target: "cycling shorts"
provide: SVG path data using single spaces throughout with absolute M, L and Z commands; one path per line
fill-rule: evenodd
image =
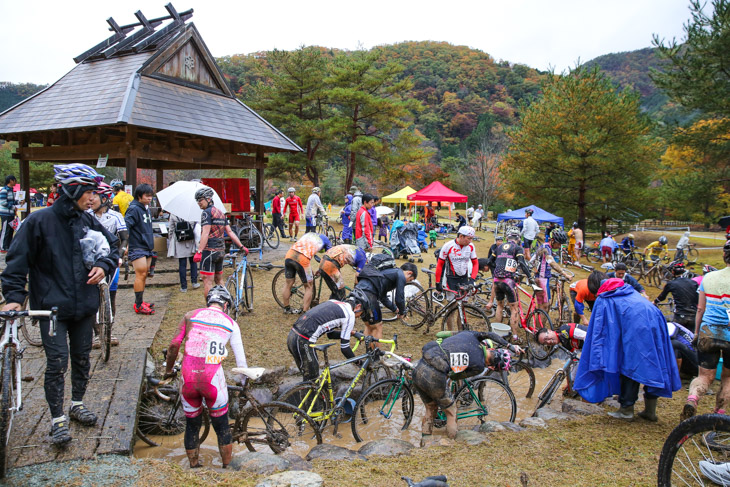
M 535 297 L 538 305 L 541 304 L 547 304 L 550 299 L 550 292 L 549 279 L 543 278 L 537 278 L 537 285 L 543 290 L 535 292 Z
M 343 289 L 345 285 L 344 279 L 340 271 L 340 265 L 336 261 L 329 257 L 330 256 L 324 255 L 321 260 L 319 270 L 321 275 L 324 277 L 325 275 L 329 277 L 336 286 L 337 289 Z
M 152 258 L 153 254 L 153 251 L 139 248 L 132 248 L 134 249 L 129 249 L 128 254 L 128 261 L 133 262 L 142 258 Z
M 715 369 L 719 362 L 721 354 L 723 358 L 723 367 L 730 370 L 730 341 L 727 340 L 728 329 L 727 325 L 714 326 L 703 323 L 700 328 L 697 343 L 697 351 L 700 367 L 707 369 Z
M 203 399 L 211 417 L 220 417 L 228 412 L 228 394 L 226 381 L 223 369 L 220 364 L 206 365 L 204 357 L 186 357 L 183 362 L 182 373 L 182 383 L 181 392 L 183 409 L 186 417 L 191 418 L 197 417 L 203 410 Z
M 369 300 L 370 310 L 370 317 L 366 322 L 371 325 L 377 324 L 382 322 L 382 313 L 380 301 L 378 299 L 375 295 L 369 292 L 365 291 L 365 293 Z
M 223 271 L 223 252 L 219 250 L 203 250 L 200 266 L 200 275 L 208 275 L 221 274 Z
M 311 267 L 311 260 L 302 254 L 294 250 L 290 249 L 285 256 L 285 277 L 288 279 L 293 279 L 298 275 L 303 283 L 312 282 L 314 278 Z
M 513 279 L 507 278 L 498 278 L 494 277 L 494 286 L 497 301 L 501 301 L 506 298 L 509 303 L 517 303 L 517 297 L 515 287 L 516 285 Z
M 120 272 L 119 268 L 117 267 L 114 272 L 113 277 L 109 286 L 109 290 L 110 292 L 117 291 L 118 287 L 119 278 Z
M 611 258 L 613 253 L 613 249 L 611 247 L 603 246 L 602 248 L 601 246 L 601 251 L 602 257 Z
M 576 241 L 575 246 L 575 248 L 579 250 L 583 248 L 583 242 L 581 241 Z
M 525 239 L 527 238 L 523 239 L 522 246 L 523 248 L 527 249 L 531 248 L 534 239 Z
M 314 381 L 319 375 L 319 364 L 315 349 L 310 346 L 310 342 L 303 337 L 296 330 L 291 329 L 287 338 L 287 346 L 290 353 L 294 359 L 297 367 L 302 374 L 305 381 Z
M 450 382 L 448 379 L 448 372 L 442 372 L 432 365 L 429 362 L 425 357 L 426 354 L 433 351 L 425 350 L 428 345 L 424 346 L 424 358 L 418 362 L 412 375 L 414 388 L 426 405 L 435 402 L 444 410 L 454 403 L 454 397 L 451 391 Z
M 295 222 L 297 222 L 297 224 L 300 220 L 299 214 L 290 212 L 289 215 L 289 223 L 291 224 Z

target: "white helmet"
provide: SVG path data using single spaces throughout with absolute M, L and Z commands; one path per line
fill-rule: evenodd
M 321 191 L 320 187 L 315 187 L 312 189 L 312 193 L 321 193 Z
M 291 193 L 295 192 L 295 188 L 293 187 L 289 187 L 287 191 L 290 193 Z

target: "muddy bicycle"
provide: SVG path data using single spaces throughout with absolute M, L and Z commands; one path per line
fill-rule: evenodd
M 554 350 L 559 349 L 566 353 L 568 357 L 563 367 L 557 370 L 538 395 L 538 403 L 532 415 L 533 417 L 537 415 L 537 411 L 551 403 L 555 394 L 563 381 L 567 379 L 567 389 L 565 389 L 564 394 L 570 394 L 573 390 L 573 383 L 574 373 L 579 361 L 578 353 L 571 351 L 559 344 L 552 349 Z

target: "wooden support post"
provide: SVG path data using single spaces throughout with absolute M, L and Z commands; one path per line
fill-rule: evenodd
M 164 189 L 164 178 L 163 169 L 156 169 L 156 192 L 158 192 Z
M 27 211 L 21 213 L 21 218 L 24 218 L 30 214 L 31 207 L 30 204 L 30 184 L 29 161 L 21 157 L 19 161 L 21 189 L 25 191 L 25 198 Z M 19 135 L 18 142 L 19 140 L 19 151 L 23 148 L 28 146 L 27 140 L 23 135 Z
M 264 154 L 262 148 L 257 148 L 256 155 L 256 196 L 255 205 L 257 214 L 260 215 L 260 226 L 259 230 L 263 233 L 264 197 L 264 170 L 263 166 L 264 162 Z
M 132 185 L 133 189 L 137 187 L 137 164 L 138 154 L 136 148 L 136 138 L 137 134 L 136 127 L 132 126 L 129 126 L 126 133 L 125 142 L 127 146 L 126 169 L 126 185 Z

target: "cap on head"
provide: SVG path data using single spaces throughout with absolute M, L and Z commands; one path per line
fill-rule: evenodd
M 475 236 L 475 232 L 474 228 L 470 226 L 465 225 L 458 229 L 458 234 L 473 238 Z
M 287 191 L 290 193 L 291 193 L 295 192 L 295 188 L 293 187 L 289 187 Z

